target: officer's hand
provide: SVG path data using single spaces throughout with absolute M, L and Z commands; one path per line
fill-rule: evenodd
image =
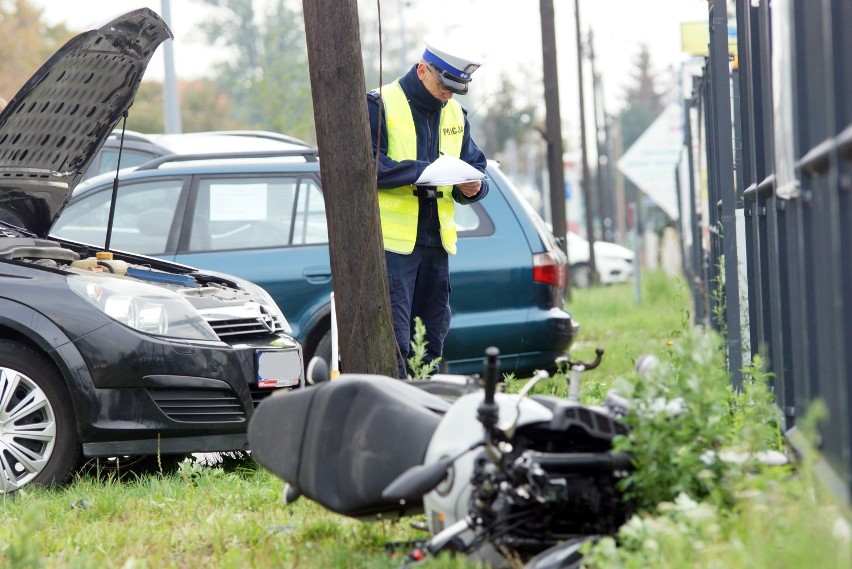
M 481 187 L 481 181 L 478 180 L 456 184 L 460 191 L 468 198 L 474 197 L 479 191 Z

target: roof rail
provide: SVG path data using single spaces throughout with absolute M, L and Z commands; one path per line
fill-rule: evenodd
M 307 148 L 305 149 L 300 149 L 265 151 L 224 152 L 193 154 L 171 154 L 152 159 L 136 168 L 137 171 L 158 169 L 161 165 L 166 163 L 221 159 L 272 158 L 277 157 L 300 156 L 304 157 L 307 162 L 317 162 L 318 149 L 314 148 Z
M 126 141 L 129 139 L 143 141 L 149 143 L 154 144 L 147 134 L 136 131 L 126 129 L 123 134 Z M 108 136 L 108 138 L 120 138 L 122 135 L 122 130 L 119 128 L 117 128 L 112 130 Z
M 254 138 L 286 142 L 303 146 L 310 147 L 309 143 L 298 138 L 272 131 L 254 130 L 223 130 L 219 131 L 204 131 L 193 133 L 186 133 L 192 135 L 216 135 L 237 136 L 249 138 Z

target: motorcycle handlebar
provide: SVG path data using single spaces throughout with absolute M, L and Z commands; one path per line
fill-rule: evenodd
M 531 462 L 538 465 L 547 472 L 571 473 L 582 472 L 615 472 L 632 470 L 632 465 L 630 457 L 627 453 L 620 452 L 614 453 L 547 453 L 531 451 L 523 455 Z
M 486 446 L 494 456 L 493 445 L 497 430 L 496 426 L 498 419 L 499 409 L 495 402 L 495 396 L 499 364 L 498 358 L 499 354 L 498 348 L 494 347 L 490 347 L 486 349 L 486 357 L 484 375 L 484 397 L 483 401 L 479 406 L 477 416 L 484 429 Z
M 596 356 L 592 362 L 575 361 L 569 360 L 567 362 L 572 369 L 578 368 L 582 368 L 581 371 L 588 371 L 596 368 L 601 363 L 603 355 L 605 351 L 603 348 L 596 348 L 595 352 Z
M 488 405 L 494 405 L 498 371 L 498 365 L 499 349 L 495 347 L 490 347 L 486 349 L 485 373 L 484 378 L 485 385 L 484 403 Z

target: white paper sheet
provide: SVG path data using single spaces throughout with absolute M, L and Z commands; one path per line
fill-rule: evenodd
M 485 174 L 461 160 L 457 158 L 447 155 L 441 155 L 438 159 L 427 167 L 415 183 L 415 185 L 434 186 L 448 186 L 471 181 L 481 180 L 485 178 Z

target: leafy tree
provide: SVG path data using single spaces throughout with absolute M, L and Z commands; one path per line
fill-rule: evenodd
M 180 89 L 181 95 L 181 111 L 183 130 L 187 132 L 195 132 L 215 130 L 225 130 L 249 128 L 251 125 L 241 120 L 235 113 L 235 104 L 228 94 L 218 89 L 214 81 L 207 79 L 198 79 L 182 84 Z
M 179 83 L 181 102 L 181 118 L 184 132 L 192 132 L 249 128 L 250 126 L 235 117 L 233 102 L 227 94 L 221 91 L 213 80 L 203 78 Z M 163 106 L 163 83 L 156 81 L 142 81 L 134 102 L 129 112 L 127 129 L 145 133 L 162 133 L 164 129 Z
M 404 74 L 418 61 L 422 53 L 424 33 L 418 23 L 406 19 L 406 15 L 412 13 L 406 9 L 412 4 L 409 0 L 389 4 L 399 9 L 384 9 L 379 13 L 376 0 L 358 0 L 359 29 L 366 89 L 371 90 L 388 83 Z
M 246 127 L 275 130 L 309 141 L 316 139 L 309 79 L 302 10 L 300 3 L 293 0 L 269 0 L 259 3 L 248 0 L 197 0 L 219 9 L 216 15 L 201 25 L 202 30 L 212 45 L 234 50 L 234 57 L 216 68 L 216 80 L 234 105 L 227 115 L 231 120 Z M 379 86 L 379 67 L 381 58 L 382 81 L 387 82 L 404 73 L 416 60 L 409 57 L 407 38 L 422 36 L 413 22 L 407 29 L 402 15 L 396 9 L 382 13 L 381 52 L 378 15 L 374 3 L 360 0 L 359 20 L 366 91 Z
M 51 55 L 74 34 L 63 24 L 51 26 L 42 21 L 43 11 L 27 0 L 15 0 L 13 1 L 0 1 L 0 36 L 3 40 L 0 50 L 0 96 L 8 101 L 43 63 Z
M 647 45 L 642 45 L 634 61 L 636 67 L 632 75 L 635 83 L 626 89 L 625 98 L 627 104 L 620 116 L 624 150 L 629 148 L 654 121 L 663 109 L 663 99 L 656 86 L 656 77 L 652 70 L 650 54 Z
M 128 112 L 127 129 L 145 133 L 160 133 L 164 132 L 163 101 L 163 83 L 154 81 L 143 81 L 140 85 L 132 106 Z M 121 128 L 122 124 L 120 120 L 116 128 Z
M 309 141 L 315 141 L 315 134 L 303 21 L 301 10 L 297 2 L 285 0 L 274 0 L 264 3 L 262 11 L 256 10 L 252 0 L 200 0 L 205 4 L 218 8 L 216 15 L 202 24 L 202 30 L 212 45 L 230 48 L 234 51 L 234 57 L 218 66 L 216 80 L 233 103 L 233 110 L 229 115 L 234 122 L 248 127 L 282 132 Z
M 541 138 L 536 126 L 536 106 L 531 102 L 525 102 L 518 96 L 525 91 L 514 84 L 508 74 L 504 73 L 500 78 L 500 85 L 483 104 L 484 113 L 478 108 L 470 109 L 470 115 L 483 113 L 477 120 L 471 120 L 472 126 L 476 131 L 474 134 L 478 143 L 488 156 L 496 158 L 505 150 L 511 140 L 519 144 Z
M 625 95 L 626 105 L 619 116 L 623 145 L 623 151 L 627 151 L 630 147 L 653 122 L 663 110 L 663 95 L 657 91 L 656 77 L 652 70 L 651 60 L 647 45 L 642 45 L 634 61 L 636 67 L 633 73 L 633 84 L 627 88 Z M 657 206 L 649 204 L 650 210 L 643 213 L 641 206 L 639 212 L 639 223 L 643 224 L 646 218 L 652 226 L 659 226 L 663 224 L 662 220 L 665 216 Z M 629 201 L 636 201 L 639 196 L 639 189 L 629 179 L 625 179 L 625 186 Z

